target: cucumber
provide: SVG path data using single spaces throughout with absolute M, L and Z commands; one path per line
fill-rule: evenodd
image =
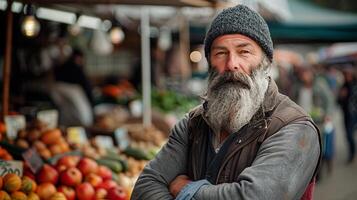
M 120 163 L 122 166 L 122 171 L 125 172 L 128 170 L 128 162 L 120 157 L 120 156 L 116 154 L 117 155 L 112 154 L 108 154 L 105 156 L 101 157 L 102 159 L 115 161 Z
M 101 165 L 103 165 L 107 167 L 113 171 L 113 172 L 118 173 L 122 172 L 123 168 L 122 164 L 120 164 L 122 163 L 114 160 L 102 158 L 99 159 L 97 159 L 96 162 Z
M 149 155 L 142 150 L 137 148 L 135 148 L 128 146 L 130 147 L 128 147 L 122 152 L 125 154 L 134 158 L 138 160 L 149 160 L 152 158 Z

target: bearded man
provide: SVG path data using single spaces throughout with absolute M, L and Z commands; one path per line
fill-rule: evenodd
M 137 181 L 132 194 L 132 199 L 147 200 L 176 199 L 180 200 L 189 199 L 217 200 L 222 199 L 289 199 L 312 199 L 312 195 L 317 167 L 320 160 L 321 145 L 319 132 L 311 118 L 297 105 L 287 97 L 279 93 L 275 82 L 269 77 L 268 73 L 273 57 L 273 46 L 268 27 L 263 18 L 257 13 L 245 6 L 239 5 L 223 10 L 213 21 L 205 37 L 205 54 L 210 66 L 209 82 L 203 104 L 190 111 L 173 129 L 167 143 L 156 156 L 144 169 Z

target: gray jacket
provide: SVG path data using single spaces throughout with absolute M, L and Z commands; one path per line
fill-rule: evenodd
M 213 200 L 220 199 L 289 199 L 300 199 L 313 174 L 320 154 L 318 136 L 314 127 L 310 122 L 299 122 L 287 125 L 263 142 L 252 165 L 244 170 L 240 175 L 240 182 L 229 183 L 225 183 L 217 185 L 205 185 L 201 187 L 195 195 L 195 199 Z M 168 143 L 161 150 L 158 154 L 144 169 L 135 185 L 131 199 L 146 200 L 173 199 L 169 191 L 168 187 L 171 181 L 180 174 L 186 174 L 187 153 L 188 145 L 188 135 L 187 131 L 188 115 L 173 128 Z

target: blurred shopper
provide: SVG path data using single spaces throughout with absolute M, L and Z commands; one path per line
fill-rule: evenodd
M 326 79 L 330 88 L 332 91 L 335 97 L 339 97 L 338 96 L 339 91 L 342 86 L 344 79 L 343 75 L 340 70 L 337 70 L 335 66 L 326 66 Z
M 28 104 L 34 106 L 40 106 L 44 103 L 48 104 L 52 108 L 59 110 L 59 124 L 67 126 L 90 126 L 93 121 L 93 113 L 92 108 L 83 90 L 80 85 L 56 81 L 53 68 L 55 60 L 47 53 L 49 52 L 47 48 L 43 48 L 34 53 L 33 58 L 26 63 L 28 77 L 24 82 L 21 90 L 24 97 L 24 101 Z M 37 103 L 41 102 L 41 104 Z
M 85 60 L 83 52 L 80 49 L 74 48 L 71 55 L 66 62 L 62 65 L 55 68 L 55 77 L 57 81 L 59 81 L 79 85 L 83 90 L 88 99 L 92 106 L 94 105 L 94 100 L 92 91 L 92 87 L 89 80 L 86 75 L 84 71 Z
M 328 172 L 332 172 L 332 164 L 334 152 L 334 126 L 331 118 L 334 107 L 334 96 L 328 85 L 326 80 L 322 74 L 314 74 L 314 70 L 309 67 L 300 67 L 299 74 L 298 72 L 299 82 L 295 82 L 295 86 L 293 90 L 293 99 L 310 115 L 320 128 L 322 134 L 323 148 L 323 163 L 326 163 L 326 165 Z
M 344 123 L 345 127 L 349 153 L 347 162 L 350 163 L 354 161 L 356 150 L 356 146 L 354 138 L 354 133 L 357 127 L 357 81 L 352 67 L 343 70 L 343 76 L 344 74 L 345 81 L 339 92 L 338 101 L 341 106 L 342 110 L 344 114 Z
M 205 40 L 205 54 L 210 66 L 210 72 L 207 91 L 204 103 L 193 110 L 173 128 L 168 142 L 151 162 L 147 165 L 138 179 L 132 194 L 132 199 L 146 200 L 169 199 L 202 199 L 206 200 L 229 199 L 312 199 L 314 179 L 320 156 L 319 132 L 313 121 L 306 112 L 287 97 L 279 93 L 276 84 L 268 75 L 268 71 L 272 64 L 273 52 L 273 46 L 268 26 L 261 16 L 244 5 L 239 5 L 223 11 L 214 19 L 207 33 Z

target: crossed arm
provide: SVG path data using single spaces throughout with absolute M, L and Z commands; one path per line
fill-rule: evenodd
M 236 182 L 232 183 L 225 183 L 217 185 L 203 185 L 195 193 L 193 199 L 203 199 L 207 200 L 214 199 L 299 199 L 303 194 L 312 176 L 319 158 L 319 147 L 318 136 L 312 125 L 308 122 L 300 123 L 302 122 L 288 125 L 272 136 L 264 141 L 251 167 L 246 168 L 241 174 Z M 148 200 L 167 199 L 174 199 L 182 190 L 185 186 L 189 188 L 192 183 L 186 176 L 179 176 L 186 174 L 187 152 L 187 118 L 183 118 L 173 129 L 168 142 L 154 159 L 145 167 L 136 184 L 132 195 L 132 199 Z

